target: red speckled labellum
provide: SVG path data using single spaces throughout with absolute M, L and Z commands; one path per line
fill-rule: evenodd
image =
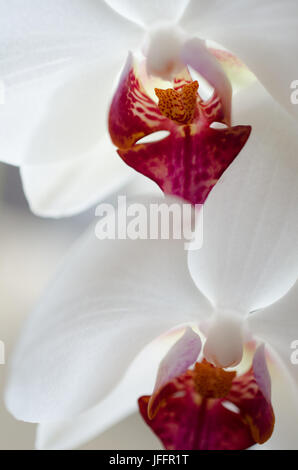
M 215 91 L 213 95 L 209 100 L 204 102 L 196 92 L 195 100 L 185 93 L 184 87 L 194 84 L 187 70 L 174 80 L 174 90 L 155 90 L 160 99 L 159 106 L 148 96 L 137 73 L 130 54 L 111 105 L 109 115 L 109 130 L 112 141 L 117 148 L 120 156 L 129 166 L 156 182 L 161 189 L 167 194 L 180 197 L 194 204 L 200 204 L 205 201 L 209 192 L 246 143 L 251 130 L 251 126 L 239 126 L 216 129 L 209 126 L 215 122 L 223 123 L 226 119 L 219 97 Z M 160 141 L 147 143 L 137 143 L 140 139 L 158 131 L 169 131 L 169 135 Z M 179 105 L 181 118 L 178 123 Z M 188 107 L 195 105 L 193 110 Z M 162 101 L 164 94 L 166 102 Z M 186 97 L 182 97 L 183 92 Z
M 155 398 L 157 413 L 152 417 L 148 411 L 151 396 L 144 396 L 139 399 L 139 410 L 146 423 L 160 439 L 167 450 L 237 450 L 246 449 L 257 443 L 261 444 L 267 441 L 273 432 L 275 419 L 271 402 L 259 380 L 255 375 L 256 361 L 260 363 L 260 367 L 265 373 L 267 382 L 269 376 L 263 352 L 256 351 L 254 365 L 244 374 L 237 377 L 235 372 L 231 372 L 215 367 L 204 360 L 201 364 L 196 362 L 194 370 L 190 370 L 171 380 L 161 388 Z

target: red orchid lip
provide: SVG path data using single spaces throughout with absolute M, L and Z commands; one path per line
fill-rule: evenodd
M 131 54 L 122 73 L 118 87 L 111 104 L 109 115 L 109 130 L 112 141 L 118 149 L 118 154 L 127 164 L 140 173 L 156 182 L 165 193 L 180 197 L 194 204 L 202 204 L 217 181 L 243 148 L 251 132 L 251 126 L 238 126 L 215 129 L 209 126 L 216 122 L 226 123 L 226 117 L 219 97 L 215 91 L 212 97 L 207 101 L 203 101 L 197 95 L 192 119 L 186 119 L 186 123 L 180 123 L 164 115 L 158 106 L 147 94 L 138 75 Z M 186 86 L 194 83 L 187 69 L 174 79 L 174 93 Z M 169 136 L 162 140 L 155 142 L 138 144 L 139 139 L 158 131 L 170 131 Z
M 245 374 L 235 377 L 235 372 L 227 372 L 222 369 L 215 367 L 205 361 L 197 363 L 194 370 L 189 370 L 165 384 L 159 391 L 155 401 L 155 416 L 148 417 L 148 407 L 150 396 L 143 396 L 139 398 L 139 410 L 146 423 L 160 439 L 167 450 L 237 450 L 246 449 L 257 443 L 261 444 L 267 441 L 273 432 L 275 419 L 270 399 L 270 378 L 267 369 L 263 346 L 256 350 L 252 366 Z

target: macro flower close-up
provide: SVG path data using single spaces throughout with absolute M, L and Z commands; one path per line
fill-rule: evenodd
M 111 449 L 110 459 L 119 459 L 116 449 L 163 449 L 170 451 L 267 449 L 274 450 L 298 449 L 298 86 L 298 3 L 294 0 L 230 0 L 226 2 L 215 0 L 0 0 L 0 186 L 0 207 L 8 223 L 1 246 L 4 263 L 0 273 L 5 292 L 1 307 L 4 339 L 0 338 L 0 366 L 4 416 L 12 430 L 0 448 L 63 449 Z M 36 434 L 27 444 L 26 426 Z M 15 260 L 18 269 L 6 268 Z

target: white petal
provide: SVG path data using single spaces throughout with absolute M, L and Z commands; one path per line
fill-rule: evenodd
M 294 341 L 298 340 L 298 281 L 282 299 L 263 310 L 256 312 L 248 316 L 248 324 L 252 332 L 270 343 L 270 344 L 279 355 L 284 364 L 298 388 L 298 367 L 293 361 L 295 349 L 292 344 Z
M 41 122 L 50 99 L 57 89 L 65 79 L 65 75 L 61 72 L 52 75 L 41 81 L 31 81 L 24 86 L 22 85 L 15 87 L 4 89 L 4 101 L 2 105 L 0 102 L 0 160 L 14 165 L 20 165 L 25 156 L 35 130 Z
M 109 102 L 111 98 L 113 82 L 121 68 L 121 63 L 116 61 L 108 67 L 103 68 L 101 63 L 89 63 L 84 66 L 69 67 L 62 72 L 50 75 L 47 79 L 37 80 L 15 87 L 6 89 L 4 105 L 0 105 L 0 142 L 1 160 L 10 163 L 20 165 L 25 162 L 40 164 L 79 158 L 95 150 L 104 134 L 108 134 L 106 122 Z
M 298 403 L 297 396 L 298 390 L 291 380 L 287 371 L 279 361 L 278 357 L 274 355 L 274 363 L 268 362 L 272 385 L 272 403 L 275 415 L 275 424 L 272 436 L 265 444 L 266 448 L 274 450 L 297 450 L 298 446 Z
M 132 363 L 120 384 L 103 400 L 99 404 L 74 418 L 66 421 L 51 422 L 41 423 L 38 427 L 36 446 L 39 449 L 67 449 L 77 447 L 89 441 L 130 414 L 137 410 L 137 400 L 140 396 L 150 394 L 153 389 L 155 379 L 161 358 L 165 356 L 174 344 L 181 336 L 184 330 L 180 328 L 171 332 L 161 336 L 149 344 L 137 357 Z
M 105 0 L 107 4 L 111 5 L 115 10 L 125 17 L 143 26 L 148 26 L 152 24 L 156 24 L 157 21 L 164 22 L 168 21 L 175 22 L 179 20 L 190 0 L 152 0 L 148 1 L 132 0 Z
M 189 253 L 189 262 L 191 274 L 199 289 L 220 309 L 229 309 L 244 313 L 271 304 L 287 292 L 296 280 L 298 267 L 298 240 L 297 236 L 298 224 L 297 216 L 298 194 L 297 124 L 264 90 L 259 84 L 244 93 L 239 93 L 236 98 L 235 113 L 235 121 L 240 124 L 251 124 L 253 129 L 250 138 L 238 157 L 211 192 L 204 209 L 204 241 L 202 249 Z
M 124 19 L 103 2 L 78 0 L 59 1 L 31 0 L 24 2 L 13 0 L 9 2 L 0 1 L 0 58 L 0 87 L 4 87 L 4 104 L 0 104 L 0 159 L 10 164 L 20 164 L 26 157 L 30 158 L 50 160 L 77 156 L 93 145 L 95 137 L 99 137 L 106 128 L 106 112 L 114 77 L 125 60 L 128 50 L 139 45 L 141 29 Z M 37 139 L 29 149 L 33 136 Z
M 178 324 L 199 319 L 210 309 L 209 304 L 197 290 L 188 273 L 183 241 L 155 240 L 110 240 L 98 241 L 92 228 L 66 260 L 57 277 L 27 324 L 11 364 L 11 372 L 6 393 L 6 404 L 15 417 L 28 421 L 45 421 L 62 420 L 87 409 L 106 396 L 119 381 L 133 359 L 143 346 L 161 333 Z
M 298 283 L 296 283 L 288 293 L 280 300 L 262 311 L 258 311 L 248 317 L 248 324 L 252 333 L 266 343 L 270 345 L 273 350 L 278 356 L 271 365 L 270 369 L 272 381 L 272 397 L 274 409 L 276 416 L 276 424 L 274 433 L 269 442 L 270 447 L 279 448 L 297 448 L 298 444 L 298 401 L 297 397 L 298 391 L 298 366 L 291 361 L 295 351 L 293 347 L 293 341 L 298 340 L 298 318 L 297 314 L 298 300 Z
M 50 217 L 58 217 L 69 216 L 81 212 L 116 191 L 134 176 L 132 170 L 121 160 L 111 142 L 105 137 L 94 148 L 71 161 L 64 161 L 41 164 L 25 164 L 20 168 L 24 191 L 31 209 L 36 215 Z
M 84 59 L 92 57 L 99 58 L 104 66 L 128 49 L 136 45 L 140 34 L 140 29 L 120 16 L 103 1 L 91 0 L 66 0 L 62 2 L 58 0 L 28 0 L 24 2 L 20 0 L 11 0 L 7 2 L 1 0 L 0 5 L 0 28 L 1 34 L 0 59 L 0 76 L 7 86 L 22 81 L 38 77 L 62 67 L 70 59 L 77 57 Z
M 73 159 L 81 157 L 95 150 L 103 136 L 108 134 L 107 124 L 108 106 L 112 96 L 112 85 L 121 67 L 121 63 L 117 61 L 105 69 L 100 62 L 76 68 L 68 73 L 67 77 L 49 101 L 46 109 L 31 138 L 30 146 L 24 150 L 25 155 L 23 162 L 30 164 L 35 163 L 46 163 Z
M 290 86 L 293 80 L 297 79 L 297 64 L 295 59 L 298 45 L 297 29 L 298 25 L 298 3 L 292 0 L 265 0 L 261 2 L 257 0 L 232 0 L 225 2 L 218 0 L 211 0 L 207 2 L 200 0 L 191 0 L 183 18 L 180 24 L 190 33 L 196 34 L 200 37 L 216 41 L 238 56 L 252 71 L 275 98 L 298 118 L 298 106 L 292 105 L 290 99 L 291 91 Z
M 284 450 L 297 450 L 298 446 L 298 404 L 297 397 L 298 389 L 292 385 L 286 371 L 281 371 L 280 368 L 276 371 L 272 371 L 271 375 L 272 381 L 272 403 L 275 415 L 275 428 L 272 436 L 266 445 L 271 449 Z
M 163 449 L 161 442 L 148 426 L 144 425 L 144 420 L 138 412 L 136 412 L 118 422 L 91 441 L 79 448 L 79 450 L 101 450 L 114 449 L 118 451 L 131 449 L 138 450 L 150 450 L 154 449 L 155 451 Z

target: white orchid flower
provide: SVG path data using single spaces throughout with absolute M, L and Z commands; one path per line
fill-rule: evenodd
M 93 227 L 68 256 L 57 277 L 26 325 L 12 361 L 6 393 L 6 406 L 17 419 L 40 423 L 37 442 L 39 448 L 70 448 L 88 440 L 131 411 L 140 395 L 151 394 L 158 364 L 165 354 L 159 341 L 131 364 L 143 347 L 160 335 L 181 324 L 197 324 L 203 331 L 210 320 L 205 347 L 208 355 L 217 363 L 226 366 L 239 361 L 239 342 L 244 342 L 247 334 L 254 340 L 263 342 L 268 353 L 267 359 L 272 382 L 272 400 L 276 421 L 274 432 L 268 443 L 272 448 L 297 448 L 298 397 L 298 366 L 291 363 L 292 346 L 298 335 L 297 307 L 298 303 L 297 276 L 298 259 L 297 220 L 298 193 L 297 188 L 298 166 L 296 147 L 297 124 L 257 83 L 249 90 L 237 95 L 235 101 L 235 116 L 242 121 L 244 113 L 255 131 L 238 157 L 211 192 L 204 207 L 204 241 L 201 250 L 186 252 L 180 240 L 96 240 Z
M 137 388 L 126 376 L 126 388 L 111 392 L 142 348 L 157 336 L 180 324 L 196 323 L 206 332 L 204 357 L 221 369 L 239 363 L 248 331 L 254 340 L 263 341 L 269 350 L 273 388 L 273 404 L 277 423 L 270 443 L 276 447 L 297 447 L 296 436 L 283 431 L 297 421 L 296 372 L 289 359 L 296 329 L 295 312 L 297 269 L 297 169 L 296 146 L 297 124 L 268 94 L 259 81 L 233 100 L 234 120 L 252 125 L 254 132 L 246 144 L 250 130 L 248 126 L 231 127 L 231 87 L 217 59 L 230 69 L 236 61 L 238 74 L 247 71 L 238 61 L 239 57 L 277 101 L 297 117 L 290 95 L 296 66 L 291 59 L 296 48 L 297 8 L 294 2 L 265 1 L 261 4 L 235 1 L 229 3 L 188 1 L 167 2 L 103 1 L 66 2 L 31 2 L 19 9 L 19 1 L 11 1 L 1 25 L 8 59 L 2 62 L 7 102 L 3 108 L 4 160 L 20 164 L 25 190 L 34 211 L 48 215 L 70 214 L 84 208 L 127 178 L 127 170 L 108 148 L 105 124 L 113 82 L 129 49 L 139 58 L 142 52 L 148 74 L 175 82 L 174 90 L 157 89 L 158 105 L 152 104 L 143 87 L 148 77 L 140 81 L 130 55 L 113 98 L 109 116 L 109 131 L 120 155 L 129 165 L 153 179 L 167 192 L 185 197 L 193 203 L 205 200 L 211 188 L 246 143 L 240 155 L 213 190 L 206 203 L 203 248 L 186 256 L 178 242 L 105 241 L 99 245 L 93 233 L 86 236 L 66 262 L 53 285 L 28 323 L 15 354 L 6 394 L 7 406 L 17 418 L 41 423 L 38 445 L 56 447 L 63 445 L 70 447 L 91 436 L 126 412 L 138 397 Z M 144 160 L 135 163 L 139 148 L 151 151 L 152 145 L 133 146 L 141 138 L 164 126 L 183 148 L 193 147 L 194 133 L 198 144 L 207 143 L 207 159 L 204 145 L 199 166 L 204 185 L 193 179 L 190 186 L 177 180 L 177 166 L 169 170 L 166 148 L 156 174 L 156 159 L 144 168 Z M 257 351 L 253 381 L 270 408 L 269 381 L 264 360 Z M 196 96 L 198 84 L 187 75 L 189 66 L 205 78 L 214 89 L 211 101 L 204 102 Z M 245 442 L 262 442 L 261 430 L 245 426 Z M 220 149 L 220 168 L 214 174 L 208 147 Z M 150 375 L 150 359 L 144 357 L 137 368 Z M 220 132 L 210 130 L 212 122 L 224 123 L 229 129 Z M 222 152 L 227 135 L 231 137 L 229 152 Z M 158 142 L 156 149 L 171 142 L 171 151 L 177 149 L 171 140 Z M 134 119 L 121 119 L 126 111 L 134 111 Z M 158 374 L 157 387 L 165 386 L 163 374 Z M 34 119 L 23 119 L 29 106 Z M 175 358 L 180 342 L 168 353 Z M 291 417 L 286 419 L 285 406 L 291 406 Z M 137 128 L 135 117 L 141 115 L 141 126 Z M 100 151 L 106 155 L 98 168 Z M 22 42 L 26 45 L 24 55 L 19 47 Z M 80 427 L 71 427 L 71 418 Z
M 186 63 L 201 73 L 219 93 L 227 112 L 229 112 L 229 84 L 215 64 L 214 58 L 204 47 L 204 40 L 215 41 L 218 45 L 213 53 L 223 62 L 228 71 L 236 71 L 240 76 L 245 69 L 237 66 L 236 56 L 242 60 L 277 100 L 297 117 L 297 108 L 290 103 L 290 85 L 297 73 L 294 57 L 297 47 L 297 4 L 293 1 L 266 0 L 259 2 L 233 0 L 228 3 L 213 0 L 208 3 L 196 0 L 160 0 L 156 1 L 130 0 L 29 0 L 25 2 L 18 0 L 0 1 L 1 58 L 0 65 L 0 78 L 5 90 L 5 103 L 0 106 L 0 157 L 2 161 L 20 166 L 24 190 L 32 210 L 38 214 L 49 216 L 70 215 L 86 208 L 130 178 L 131 173 L 117 156 L 107 136 L 106 119 L 114 82 L 123 66 L 129 51 L 146 54 L 147 71 L 165 79 Z M 217 49 L 221 46 L 231 51 L 234 56 Z

